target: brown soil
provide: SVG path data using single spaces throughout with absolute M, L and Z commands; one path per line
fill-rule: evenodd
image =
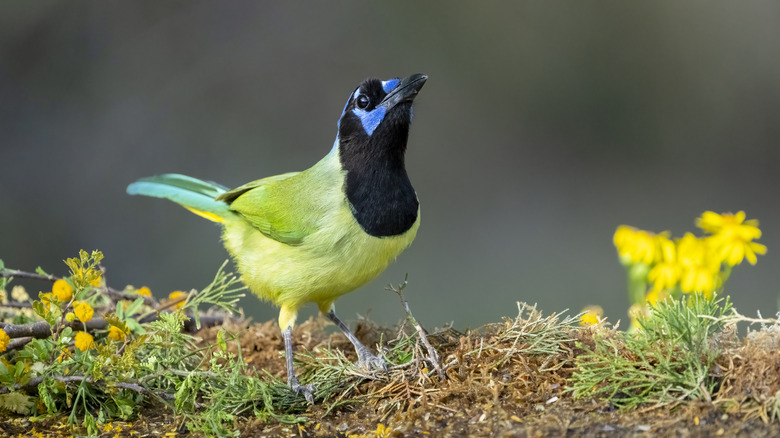
M 565 389 L 573 370 L 572 358 L 581 352 L 571 340 L 562 346 L 564 353 L 553 357 L 516 354 L 502 364 L 500 351 L 479 348 L 495 340 L 497 327 L 463 335 L 451 330 L 432 335 L 431 342 L 438 348 L 442 364 L 457 360 L 457 365 L 449 367 L 443 380 L 422 370 L 401 380 L 389 378 L 363 382 L 350 396 L 360 402 L 343 404 L 329 411 L 329 403 L 314 404 L 299 414 L 308 420 L 299 424 L 287 424 L 248 417 L 240 418 L 234 425 L 242 437 L 291 436 L 420 437 L 424 436 L 591 437 L 669 436 L 674 437 L 735 437 L 780 436 L 780 421 L 772 419 L 766 401 L 780 391 L 780 352 L 777 333 L 748 337 L 719 363 L 726 377 L 712 402 L 693 401 L 631 410 L 619 410 L 606 401 L 575 399 Z M 270 321 L 265 323 L 235 325 L 227 328 L 240 334 L 242 353 L 246 363 L 284 379 L 283 343 L 277 325 Z M 169 413 L 160 410 L 147 413 L 131 423 L 115 422 L 105 427 L 102 436 L 166 436 L 187 435 L 187 429 Z M 297 349 L 314 351 L 327 345 L 340 349 L 355 361 L 353 346 L 340 334 L 330 334 L 323 320 L 310 320 L 297 327 L 294 334 Z M 71 436 L 64 417 L 32 422 L 26 418 L 5 418 L 0 423 L 0 436 Z M 355 333 L 368 345 L 374 345 L 380 340 L 395 337 L 395 331 L 360 322 Z M 215 343 L 218 328 L 208 328 L 199 333 L 203 343 Z M 588 343 L 589 330 L 577 330 L 579 341 Z

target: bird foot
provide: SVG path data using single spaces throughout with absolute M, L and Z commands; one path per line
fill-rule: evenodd
M 303 385 L 299 383 L 298 379 L 296 377 L 292 377 L 292 378 L 288 380 L 288 385 L 291 389 L 296 395 L 303 395 L 306 400 L 311 404 L 315 403 L 314 402 L 314 394 L 317 390 L 316 386 L 312 384 Z
M 358 349 L 357 352 L 359 359 L 356 365 L 364 368 L 370 370 L 378 370 L 387 371 L 388 367 L 386 361 L 382 358 L 373 354 L 365 348 L 361 349 Z

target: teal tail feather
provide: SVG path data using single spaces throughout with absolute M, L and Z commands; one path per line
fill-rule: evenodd
M 228 206 L 225 202 L 214 199 L 229 190 L 225 187 L 213 182 L 204 181 L 181 174 L 163 174 L 155 176 L 143 178 L 129 185 L 126 190 L 129 195 L 141 195 L 168 199 L 181 205 L 196 214 L 213 221 L 218 222 L 231 213 Z

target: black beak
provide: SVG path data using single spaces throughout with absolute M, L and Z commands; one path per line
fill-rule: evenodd
M 384 106 L 388 111 L 400 103 L 407 102 L 412 102 L 429 77 L 427 75 L 417 73 L 401 80 L 398 86 L 385 96 L 380 105 Z

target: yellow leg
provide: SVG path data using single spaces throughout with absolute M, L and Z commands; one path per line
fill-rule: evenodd
M 280 309 L 279 317 L 278 320 L 281 331 L 294 327 L 297 317 L 297 307 L 293 308 L 283 305 Z

